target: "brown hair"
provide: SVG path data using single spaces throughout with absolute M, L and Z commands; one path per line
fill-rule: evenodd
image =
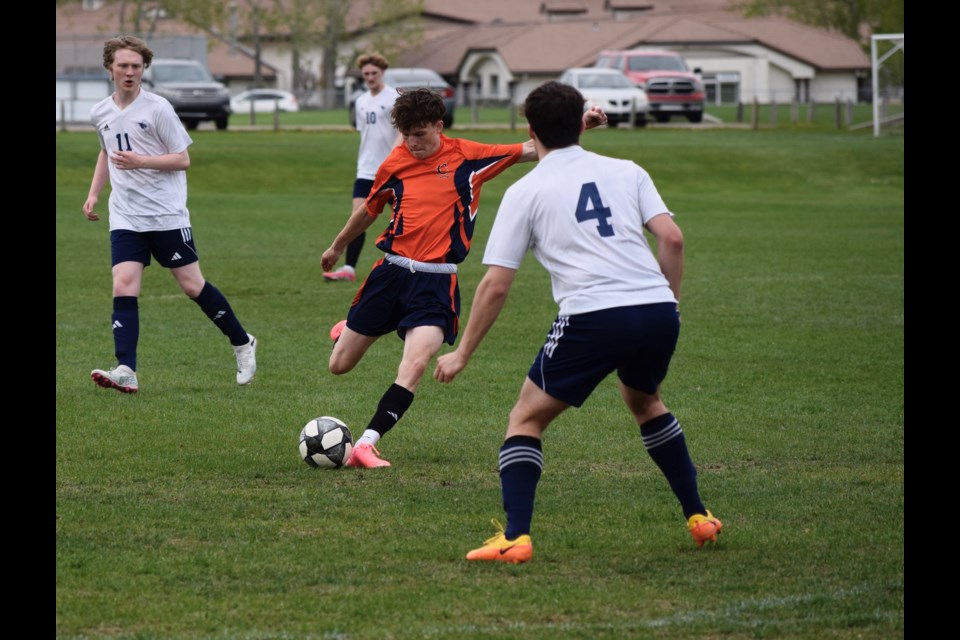
M 362 69 L 366 65 L 371 64 L 385 71 L 389 66 L 387 59 L 382 55 L 380 53 L 374 52 L 375 53 L 363 54 L 358 57 L 356 61 L 356 65 L 358 69 Z
M 143 39 L 132 36 L 118 36 L 105 42 L 103 50 L 103 66 L 109 71 L 114 61 L 116 51 L 123 49 L 128 49 L 140 54 L 143 59 L 143 64 L 145 69 L 150 66 L 154 54 Z
M 408 132 L 418 127 L 433 124 L 442 120 L 445 114 L 445 107 L 443 99 L 437 92 L 427 88 L 419 88 L 410 90 L 401 91 L 394 104 L 391 115 L 393 125 L 401 133 Z

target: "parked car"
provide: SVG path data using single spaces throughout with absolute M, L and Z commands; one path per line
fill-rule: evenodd
M 594 67 L 618 69 L 646 93 L 650 102 L 650 114 L 659 122 L 668 122 L 672 115 L 683 115 L 691 122 L 699 123 L 703 119 L 705 96 L 703 85 L 698 75 L 699 69 L 691 71 L 682 57 L 676 52 L 665 50 L 638 50 L 601 51 Z
M 218 130 L 226 130 L 228 126 L 228 118 L 231 112 L 229 92 L 224 85 L 213 78 L 205 66 L 194 60 L 180 59 L 161 59 L 155 58 L 144 72 L 143 81 L 151 91 L 167 99 L 187 129 L 196 129 L 201 121 L 214 121 Z
M 560 82 L 577 88 L 589 103 L 601 106 L 607 114 L 609 126 L 615 126 L 621 122 L 629 122 L 632 116 L 637 126 L 646 126 L 649 103 L 646 93 L 635 85 L 622 73 L 614 69 L 594 68 L 572 68 L 563 72 L 559 79 Z
M 235 113 L 240 114 L 249 113 L 252 105 L 254 113 L 272 113 L 276 110 L 283 112 L 299 112 L 299 105 L 297 97 L 292 92 L 274 89 L 253 89 L 239 93 L 230 100 L 231 109 Z
M 399 90 L 419 88 L 430 88 L 436 90 L 443 98 L 446 110 L 443 119 L 445 129 L 453 126 L 456 99 L 453 87 L 448 83 L 436 72 L 427 68 L 394 68 L 390 67 L 384 71 L 384 83 Z M 361 83 L 361 87 L 350 96 L 348 108 L 350 125 L 356 128 L 355 102 L 366 90 L 366 86 Z

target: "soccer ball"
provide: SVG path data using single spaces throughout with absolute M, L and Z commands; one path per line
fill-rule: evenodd
M 353 440 L 351 432 L 345 423 L 335 417 L 323 416 L 311 420 L 301 430 L 299 438 L 299 451 L 302 458 L 309 466 L 316 468 L 338 468 L 344 465 L 352 451 Z

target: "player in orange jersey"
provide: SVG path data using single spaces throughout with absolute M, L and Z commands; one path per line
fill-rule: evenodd
M 367 468 L 391 466 L 375 448 L 380 438 L 397 423 L 411 404 L 419 381 L 443 342 L 453 345 L 458 331 L 460 306 L 457 266 L 469 253 L 482 185 L 516 163 L 537 160 L 533 140 L 520 144 L 494 145 L 447 137 L 442 133 L 445 108 L 441 97 L 427 88 L 403 92 L 396 100 L 391 114 L 394 125 L 403 137 L 403 144 L 395 148 L 379 168 L 366 203 L 356 208 L 321 260 L 324 272 L 330 272 L 349 243 L 371 226 L 388 204 L 391 210 L 390 222 L 375 244 L 386 255 L 377 261 L 358 291 L 346 319 L 330 333 L 335 342 L 328 369 L 337 376 L 351 371 L 378 337 L 395 331 L 404 342 L 403 354 L 395 381 L 382 397 L 368 426 L 356 443 L 346 465 Z M 595 107 L 583 114 L 587 129 L 606 123 L 604 111 Z

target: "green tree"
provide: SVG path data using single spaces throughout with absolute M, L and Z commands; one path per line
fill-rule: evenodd
M 740 0 L 733 5 L 747 16 L 780 15 L 811 25 L 837 30 L 869 48 L 869 36 L 874 33 L 902 33 L 904 28 L 904 0 Z
M 373 26 L 370 37 L 370 49 L 380 52 L 390 60 L 394 59 L 402 52 L 420 47 L 424 40 L 422 17 L 424 6 L 423 0 L 376 0 L 370 13 Z
M 226 42 L 242 41 L 253 50 L 255 61 L 255 84 L 259 87 L 262 40 L 266 37 L 291 51 L 291 77 L 293 90 L 313 90 L 315 83 L 327 89 L 334 89 L 338 63 L 351 65 L 360 49 L 380 51 L 391 59 L 403 51 L 420 45 L 424 39 L 420 17 L 424 10 L 423 0 L 375 0 L 363 5 L 352 0 L 105 0 L 107 4 L 116 5 L 120 31 L 151 35 L 162 12 Z M 355 33 L 348 31 L 350 11 L 357 12 L 365 6 L 369 9 Z M 311 61 L 305 59 L 305 52 L 319 48 L 323 55 L 318 63 L 319 81 L 315 82 Z M 358 37 L 365 39 L 362 45 L 350 44 Z M 57 5 L 68 4 L 71 0 L 57 0 Z

